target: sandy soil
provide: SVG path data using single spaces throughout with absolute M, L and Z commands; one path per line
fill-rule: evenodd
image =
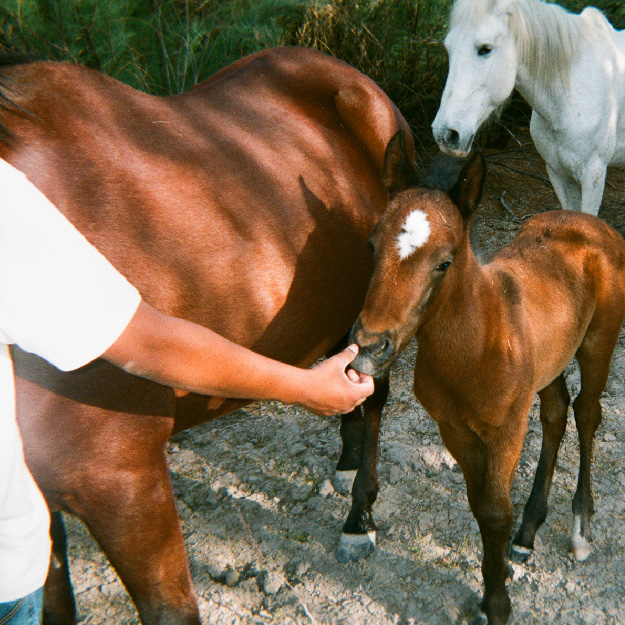
M 377 552 L 363 562 L 339 565 L 334 554 L 342 524 L 349 509 L 349 500 L 334 491 L 330 482 L 339 452 L 338 419 L 323 420 L 301 410 L 276 404 L 259 404 L 180 435 L 169 444 L 170 467 L 203 619 L 209 624 L 369 624 L 458 625 L 472 622 L 482 589 L 478 527 L 469 511 L 462 474 L 442 445 L 436 427 L 412 396 L 412 367 L 416 347 L 412 344 L 397 362 L 392 375 L 391 397 L 383 418 L 379 459 L 381 488 L 374 512 L 379 527 Z M 576 563 L 567 551 L 578 456 L 574 423 L 570 420 L 552 490 L 550 514 L 537 539 L 537 550 L 524 565 L 513 565 L 514 575 L 508 584 L 513 610 L 512 625 L 615 625 L 625 623 L 625 384 L 625 338 L 623 334 L 615 353 L 611 379 L 603 398 L 604 420 L 597 434 L 594 473 L 595 504 L 593 553 L 585 563 Z M 492 165 L 478 233 L 487 255 L 510 239 L 527 215 L 558 207 L 555 195 L 544 181 L 540 161 L 529 149 L 516 146 L 491 157 Z M 139 623 L 128 595 L 80 522 L 68 518 L 71 562 L 81 625 L 132 624 Z M 540 427 L 536 404 L 531 413 L 527 438 L 513 490 L 516 524 L 528 495 L 540 448 Z M 610 173 L 601 216 L 625 232 L 625 175 L 621 172 Z M 567 379 L 572 397 L 580 386 L 577 371 L 571 366 Z

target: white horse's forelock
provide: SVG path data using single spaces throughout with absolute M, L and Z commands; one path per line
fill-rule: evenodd
M 464 22 L 468 21 L 477 26 L 488 14 L 499 11 L 510 15 L 510 27 L 516 42 L 520 62 L 547 88 L 556 77 L 566 83 L 568 78 L 571 65 L 581 49 L 581 45 L 586 33 L 583 28 L 583 23 L 561 6 L 540 0 L 455 0 L 450 18 L 450 29 Z

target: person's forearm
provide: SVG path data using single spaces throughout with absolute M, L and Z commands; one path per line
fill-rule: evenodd
M 348 411 L 372 391 L 359 382 L 350 382 L 344 373 L 345 367 L 353 358 L 353 354 L 339 362 L 333 361 L 323 367 L 307 370 L 287 365 L 265 357 L 235 344 L 212 331 L 182 320 L 163 315 L 142 302 L 133 319 L 118 340 L 103 356 L 128 372 L 171 386 L 206 395 L 246 399 L 271 400 L 303 404 L 317 412 L 325 414 Z

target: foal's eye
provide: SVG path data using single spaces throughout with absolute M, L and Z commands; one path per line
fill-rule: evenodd
M 436 267 L 436 270 L 442 273 L 443 273 L 452 265 L 452 261 L 447 261 L 440 264 L 440 265 Z
M 477 52 L 478 56 L 485 56 L 489 55 L 493 48 L 493 46 L 489 44 L 483 44 L 479 46 L 478 45 Z

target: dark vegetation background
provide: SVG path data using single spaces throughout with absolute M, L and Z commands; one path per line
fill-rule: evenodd
M 0 50 L 17 51 L 46 59 L 72 61 L 97 69 L 139 89 L 155 94 L 179 93 L 244 55 L 269 47 L 292 44 L 312 47 L 344 60 L 375 80 L 389 95 L 407 118 L 424 153 L 434 149 L 429 127 L 435 115 L 446 77 L 447 61 L 442 43 L 452 0 L 39 0 L 1 0 L 0 5 Z M 529 111 L 517 94 L 501 118 L 486 129 L 481 141 L 491 148 L 503 144 L 513 131 L 528 125 Z M 625 28 L 625 4 L 620 0 L 597 0 L 594 4 L 604 12 L 616 28 Z M 580 0 L 562 0 L 561 4 L 575 13 L 591 3 Z

